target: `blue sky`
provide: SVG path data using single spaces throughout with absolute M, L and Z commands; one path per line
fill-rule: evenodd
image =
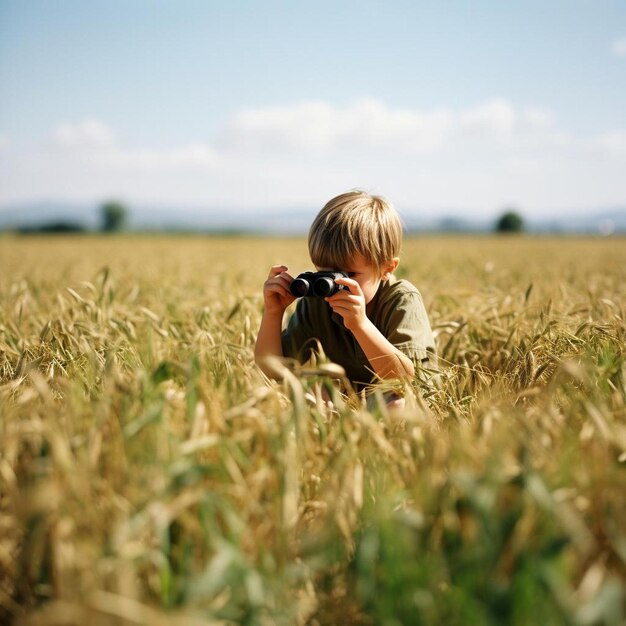
M 264 209 L 318 206 L 334 194 L 359 186 L 386 195 L 406 212 L 492 215 L 506 205 L 516 205 L 529 216 L 626 206 L 626 3 L 602 1 L 454 2 L 363 1 L 357 2 L 132 1 L 0 0 L 0 205 L 36 201 L 98 202 L 107 197 L 119 197 L 130 203 L 235 208 L 260 212 Z

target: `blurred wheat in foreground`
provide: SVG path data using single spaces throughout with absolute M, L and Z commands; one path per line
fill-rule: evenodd
M 20 625 L 401 624 L 539 624 L 614 625 L 626 623 L 626 427 L 625 350 L 626 247 L 623 240 L 409 238 L 405 242 L 400 273 L 421 288 L 437 335 L 442 374 L 407 389 L 407 409 L 391 414 L 376 400 L 366 409 L 358 398 L 336 399 L 333 411 L 321 400 L 323 387 L 333 394 L 333 368 L 322 363 L 279 384 L 267 382 L 253 364 L 252 351 L 262 308 L 261 286 L 271 264 L 284 262 L 295 272 L 310 268 L 302 240 L 183 238 L 0 238 L 0 622 Z

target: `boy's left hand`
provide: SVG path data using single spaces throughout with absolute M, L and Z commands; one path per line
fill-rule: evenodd
M 347 278 L 341 278 L 335 279 L 335 283 L 346 286 L 347 290 L 341 290 L 332 296 L 325 298 L 333 310 L 343 317 L 344 325 L 348 330 L 353 330 L 360 327 L 367 321 L 365 297 L 361 288 L 357 281 Z

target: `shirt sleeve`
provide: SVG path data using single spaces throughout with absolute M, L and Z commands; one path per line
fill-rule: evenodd
M 421 296 L 418 291 L 411 291 L 400 294 L 388 303 L 382 332 L 395 347 L 410 358 L 414 363 L 436 367 L 435 343 L 429 319 Z

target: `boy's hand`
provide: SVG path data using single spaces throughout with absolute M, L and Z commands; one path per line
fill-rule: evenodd
M 276 265 L 271 268 L 268 278 L 264 284 L 263 290 L 265 310 L 269 315 L 282 315 L 287 307 L 296 299 L 289 291 L 289 287 L 294 278 L 287 273 L 288 268 L 283 265 Z
M 367 321 L 365 297 L 358 282 L 352 279 L 343 277 L 335 280 L 336 283 L 347 287 L 347 290 L 341 290 L 332 296 L 325 299 L 330 305 L 334 312 L 338 313 L 342 316 L 345 327 L 352 331 L 361 326 Z

